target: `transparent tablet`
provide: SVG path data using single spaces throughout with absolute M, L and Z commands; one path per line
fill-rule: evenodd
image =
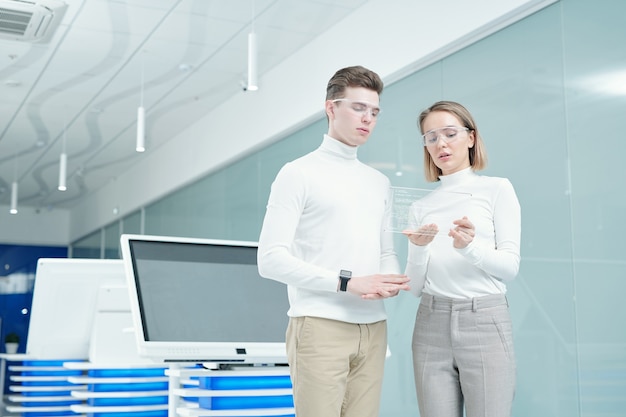
M 447 235 L 449 230 L 454 227 L 453 221 L 468 216 L 472 194 L 461 192 L 401 187 L 390 187 L 391 214 L 387 220 L 386 230 L 395 233 L 402 233 L 408 231 L 417 231 L 421 226 L 436 224 L 438 231 L 437 235 Z

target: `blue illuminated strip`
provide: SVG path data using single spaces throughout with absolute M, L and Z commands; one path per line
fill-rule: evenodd
M 148 368 L 128 369 L 96 369 L 88 371 L 88 376 L 97 378 L 128 377 L 152 377 L 165 376 L 165 368 Z
M 24 381 L 20 382 L 21 385 L 26 386 L 52 386 L 54 387 L 63 386 L 73 387 L 77 384 L 74 384 L 66 380 L 61 380 L 63 381 Z M 46 375 L 49 376 L 54 376 L 56 375 L 50 374 Z
M 87 417 L 168 417 L 168 410 L 159 410 L 158 411 L 154 411 L 122 412 L 106 412 L 98 413 L 100 412 L 92 413 L 88 413 Z
M 62 359 L 58 360 L 26 360 L 22 362 L 24 366 L 29 366 L 50 367 L 63 367 L 64 363 L 71 362 L 84 362 L 84 360 L 68 359 Z
M 19 373 L 24 376 L 78 376 L 82 375 L 82 371 L 60 369 L 58 370 L 38 370 L 35 369 L 22 371 Z
M 168 381 L 163 382 L 135 383 L 106 383 L 90 384 L 88 387 L 89 391 L 94 392 L 101 392 L 124 391 L 143 391 L 168 390 Z
M 45 417 L 62 416 L 66 416 L 74 414 L 73 412 L 69 411 L 65 411 L 43 412 L 32 412 L 26 411 L 21 413 L 21 417 Z
M 234 376 L 224 376 L 202 377 L 199 380 L 199 384 L 200 388 L 210 390 L 233 390 L 256 389 L 269 389 L 292 388 L 291 381 L 289 375 L 282 375 L 278 376 L 244 376 L 240 377 Z
M 294 407 L 292 395 L 283 395 L 279 396 L 258 396 L 212 397 L 199 397 L 199 406 L 204 409 L 219 410 L 255 409 L 256 408 L 290 408 Z
M 49 397 L 60 396 L 58 397 L 65 396 L 71 396 L 71 390 L 67 391 L 63 390 L 61 391 L 32 391 L 34 392 L 27 391 L 21 394 L 25 397 Z
M 128 406 L 151 405 L 162 405 L 168 403 L 168 396 L 153 396 L 149 397 L 136 397 L 114 398 L 92 398 L 88 400 L 87 404 L 91 406 Z
M 84 401 L 76 399 L 78 400 L 70 400 L 54 402 L 50 401 L 51 402 L 25 402 L 21 403 L 21 407 L 65 407 L 76 404 L 82 404 Z M 68 414 L 67 410 L 64 414 Z

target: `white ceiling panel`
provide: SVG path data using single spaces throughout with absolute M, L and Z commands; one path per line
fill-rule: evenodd
M 146 109 L 147 149 L 162 146 L 234 94 L 241 94 L 247 71 L 247 37 L 252 28 L 258 34 L 259 74 L 267 72 L 367 1 L 363 0 L 326 1 L 312 0 L 64 0 L 68 8 L 48 43 L 0 39 L 0 204 L 9 205 L 11 182 L 19 183 L 19 206 L 72 208 L 85 196 L 103 186 L 134 165 L 143 155 L 134 151 L 136 132 L 137 109 L 142 103 Z M 57 191 L 60 154 L 64 151 L 68 154 L 68 188 L 66 192 Z

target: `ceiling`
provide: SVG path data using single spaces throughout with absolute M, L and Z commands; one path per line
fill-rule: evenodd
M 262 75 L 364 4 L 365 0 L 64 0 L 66 8 L 56 29 L 48 41 L 16 40 L 0 35 L 0 204 L 10 206 L 12 182 L 18 182 L 18 207 L 70 209 L 80 203 L 81 199 L 98 189 L 132 166 L 148 153 L 168 141 L 226 99 L 236 94 L 255 94 L 243 89 L 247 81 L 247 57 L 248 33 L 255 31 L 258 41 L 258 74 Z M 136 153 L 137 111 L 142 104 L 145 109 L 146 153 Z M 58 191 L 61 153 L 67 154 L 67 191 Z M 4 6 L 25 1 L 0 0 L 0 9 Z M 62 0 L 35 0 L 40 3 L 57 2 Z

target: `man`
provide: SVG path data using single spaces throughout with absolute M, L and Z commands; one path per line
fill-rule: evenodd
M 383 300 L 409 288 L 406 276 L 400 274 L 391 234 L 383 231 L 388 208 L 389 179 L 357 159 L 357 148 L 367 141 L 375 126 L 380 112 L 379 97 L 384 85 L 377 74 L 359 65 L 338 70 L 328 83 L 325 106 L 329 128 L 319 149 L 284 165 L 273 182 L 259 242 L 258 263 L 260 275 L 287 284 L 290 307 L 288 314 L 290 318 L 286 336 L 287 353 L 293 387 L 295 408 L 297 417 L 378 417 L 387 338 L 386 315 Z

